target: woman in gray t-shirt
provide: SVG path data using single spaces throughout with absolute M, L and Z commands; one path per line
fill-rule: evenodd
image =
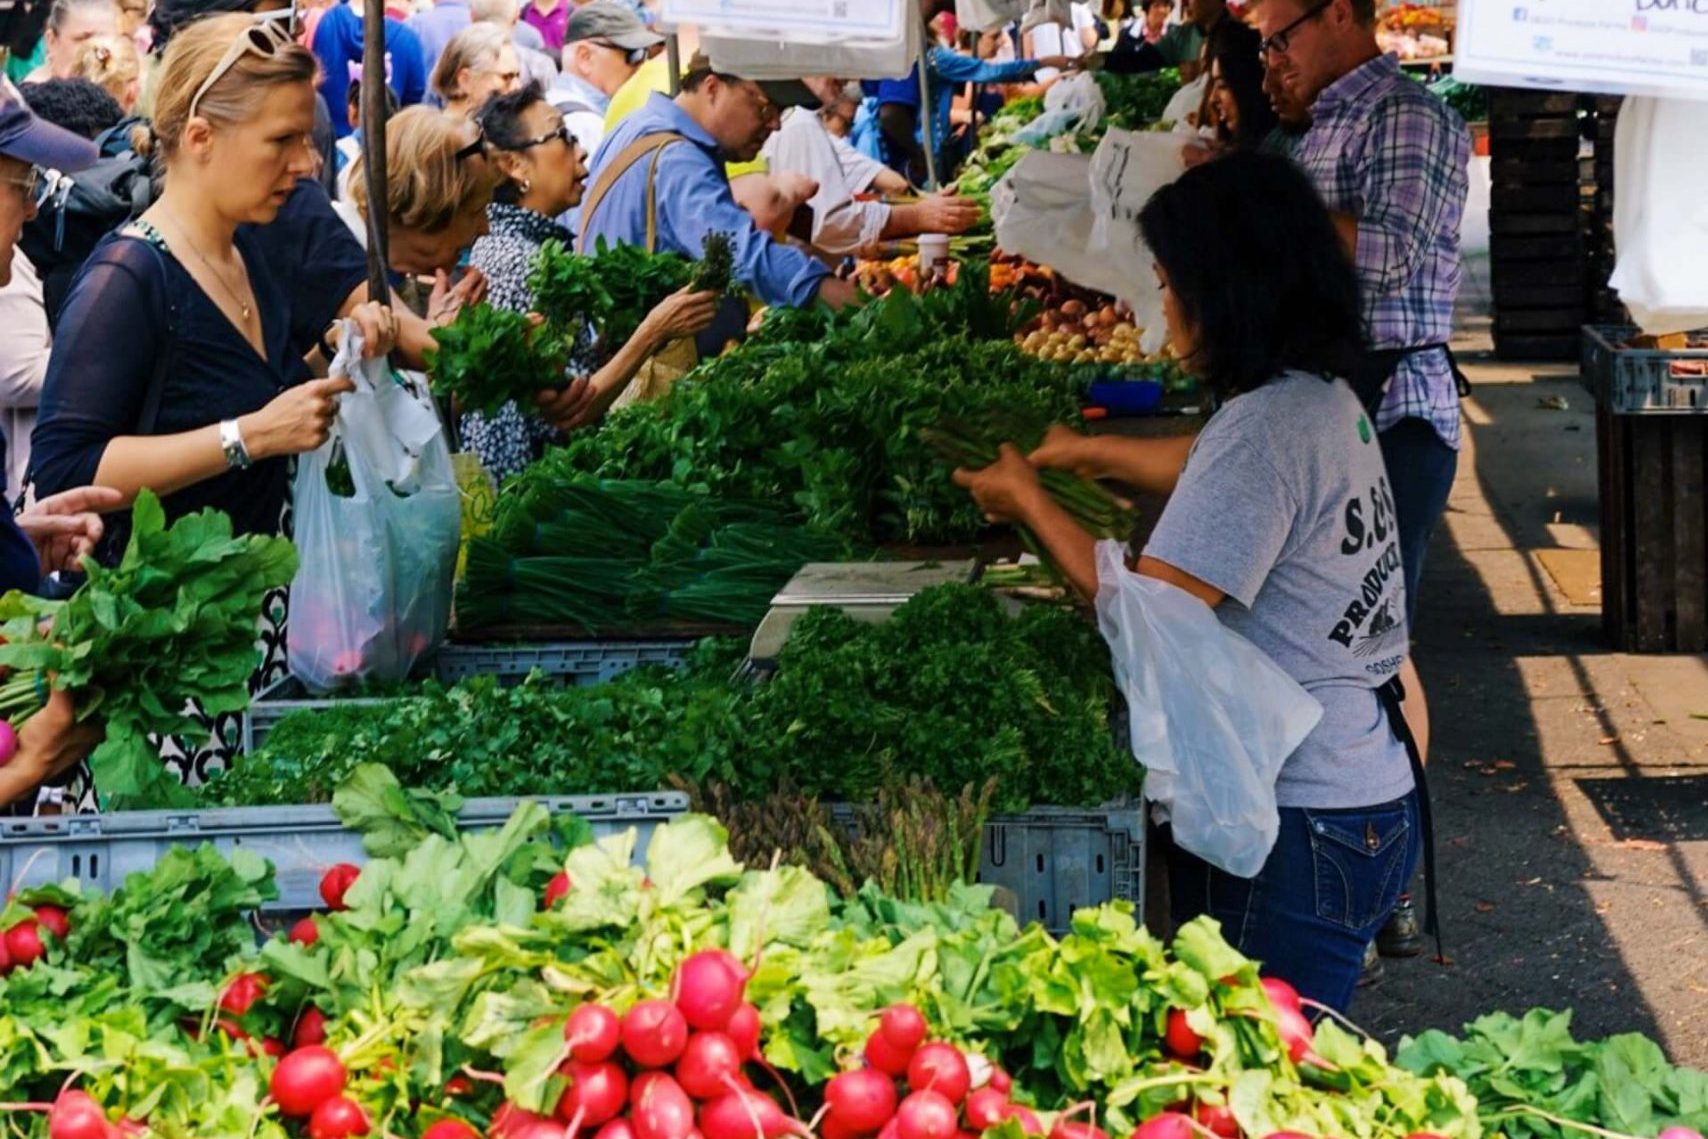
M 1281 832 L 1264 868 L 1252 879 L 1237 878 L 1176 847 L 1170 851 L 1171 901 L 1178 921 L 1206 912 L 1219 919 L 1230 941 L 1309 997 L 1339 1009 L 1351 1002 L 1365 951 L 1412 873 L 1421 841 L 1414 776 L 1376 689 L 1409 670 L 1404 587 L 1386 470 L 1372 424 L 1345 381 L 1361 348 L 1357 281 L 1329 214 L 1303 175 L 1284 159 L 1241 152 L 1195 169 L 1152 197 L 1139 219 L 1155 261 L 1174 353 L 1222 402 L 1196 438 L 1155 440 L 1085 437 L 1058 426 L 1028 458 L 1009 446 L 990 469 L 956 474 L 990 516 L 1022 522 L 1037 533 L 1077 590 L 1090 599 L 1098 591 L 1092 541 L 1038 486 L 1037 466 L 1058 467 L 1170 494 L 1168 506 L 1137 562 L 1136 572 L 1178 586 L 1212 606 L 1223 623 L 1261 648 L 1323 704 L 1324 718 L 1284 764 L 1276 786 Z M 1423 736 L 1420 698 L 1412 721 Z

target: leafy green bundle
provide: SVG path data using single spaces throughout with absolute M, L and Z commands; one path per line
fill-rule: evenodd
M 538 464 L 515 480 L 502 498 L 491 534 L 470 543 L 466 573 L 458 591 L 458 620 L 467 629 L 510 623 L 570 625 L 591 633 L 605 633 L 674 620 L 749 628 L 762 619 L 775 593 L 807 562 L 837 560 L 849 554 L 846 542 L 803 529 L 783 511 L 763 504 L 722 499 L 653 481 L 604 481 L 570 473 L 557 464 Z
M 1028 314 L 1007 295 L 991 296 L 985 276 L 972 269 L 954 286 L 916 297 L 901 289 L 850 314 L 775 314 L 744 350 L 709 361 L 676 385 L 667 401 L 614 412 L 599 433 L 578 437 L 543 460 L 543 465 L 608 478 L 672 480 L 722 498 L 792 504 L 810 527 L 855 541 L 956 542 L 984 533 L 989 524 L 964 492 L 953 486 L 948 469 L 918 433 L 948 420 L 979 420 L 995 412 L 1036 432 L 1076 415 L 1083 383 L 1068 369 L 1023 355 L 1008 339 L 1015 322 Z
M 111 569 L 86 558 L 87 581 L 65 602 L 47 601 L 13 591 L 0 600 L 1 666 L 15 670 L 0 697 L 0 712 L 17 724 L 44 701 L 49 675 L 55 687 L 72 693 L 82 718 L 102 721 L 106 736 L 90 758 L 96 784 L 109 809 L 135 804 L 166 806 L 187 802 L 190 794 L 168 775 L 148 737 L 167 734 L 207 735 L 205 724 L 186 710 L 192 700 L 208 716 L 247 709 L 250 677 L 259 661 L 255 630 L 267 591 L 288 585 L 297 567 L 296 551 L 288 539 L 258 535 L 234 536 L 229 517 L 211 509 L 184 516 L 168 527 L 161 503 L 145 489 L 132 507 L 132 531 L 121 564 Z
M 537 392 L 564 385 L 567 354 L 565 338 L 547 327 L 536 328 L 527 315 L 483 304 L 463 307 L 453 324 L 432 330 L 436 346 L 426 353 L 434 391 L 441 396 L 454 397 L 462 410 L 492 414 L 510 400 L 527 403 Z
M 1182 83 L 1177 69 L 1169 68 L 1150 73 L 1119 75 L 1104 71 L 1095 72 L 1095 79 L 1104 96 L 1106 107 L 1105 125 L 1128 130 L 1143 129 L 1158 123 Z
M 797 622 L 774 679 L 759 685 L 731 678 L 735 655 L 711 642 L 684 672 L 636 671 L 602 685 L 564 688 L 538 682 L 503 689 L 486 677 L 446 689 L 433 685 L 407 699 L 294 714 L 280 722 L 262 748 L 209 787 L 208 798 L 232 805 L 322 801 L 361 762 L 387 763 L 410 786 L 492 796 L 640 791 L 667 788 L 675 780 L 727 783 L 737 801 L 760 800 L 782 784 L 831 801 L 874 802 L 878 791 L 920 776 L 949 791 L 997 777 L 996 808 L 1021 811 L 1031 804 L 1095 805 L 1138 787 L 1139 771 L 1110 728 L 1116 697 L 1105 647 L 1094 629 L 1069 610 L 1033 605 L 1011 620 L 993 596 L 970 586 L 940 586 L 924 591 L 880 625 L 867 625 L 830 610 L 813 611 Z
M 631 337 L 647 314 L 666 297 L 688 285 L 695 272 L 694 263 L 674 252 L 650 253 L 638 245 L 624 243 L 611 246 L 602 237 L 593 256 L 574 253 L 560 241 L 548 241 L 538 254 L 529 282 L 536 311 L 557 329 L 574 329 L 585 323 L 594 326 L 607 356 Z
M 1399 1066 L 1423 1077 L 1452 1076 L 1464 1081 L 1476 1097 L 1483 1126 L 1511 1139 L 1573 1139 L 1597 1127 L 1628 1135 L 1650 1136 L 1672 1125 L 1708 1131 L 1708 1073 L 1672 1066 L 1658 1045 L 1638 1033 L 1620 1034 L 1595 1042 L 1578 1042 L 1570 1033 L 1571 1013 L 1534 1008 L 1520 1017 L 1498 1012 L 1469 1023 L 1461 1040 L 1435 1029 L 1402 1041 L 1394 1057 Z

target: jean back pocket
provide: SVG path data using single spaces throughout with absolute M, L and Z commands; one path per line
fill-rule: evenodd
M 1376 808 L 1350 811 L 1306 810 L 1316 885 L 1316 909 L 1318 918 L 1358 931 L 1386 918 L 1404 887 L 1401 877 L 1406 862 L 1414 823 L 1407 802 L 1401 802 Z

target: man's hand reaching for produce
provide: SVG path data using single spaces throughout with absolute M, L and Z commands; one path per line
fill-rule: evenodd
M 86 486 L 47 497 L 17 516 L 16 522 L 36 547 L 44 574 L 78 568 L 84 556 L 93 552 L 100 540 L 104 530 L 101 514 L 121 508 L 124 504 L 124 495 L 114 488 Z
M 1020 451 L 1011 444 L 1004 443 L 1000 448 L 998 461 L 983 470 L 959 469 L 952 474 L 955 484 L 969 491 L 978 506 L 991 522 L 1020 522 L 1026 520 L 1044 494 L 1035 468 Z
M 981 215 L 981 209 L 977 202 L 961 197 L 951 188 L 922 197 L 918 203 L 922 232 L 933 233 L 960 234 L 977 224 Z

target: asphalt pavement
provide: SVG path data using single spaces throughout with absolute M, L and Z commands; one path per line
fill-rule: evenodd
M 1427 956 L 1386 963 L 1381 979 L 1358 994 L 1351 1017 L 1389 1044 L 1426 1027 L 1455 1028 L 1487 1011 L 1570 1007 L 1580 1037 L 1638 1030 L 1656 1038 L 1676 1061 L 1708 1069 L 1708 657 L 1623 655 L 1609 650 L 1600 625 L 1594 406 L 1572 367 L 1500 365 L 1487 358 L 1487 338 L 1474 328 L 1460 342 L 1475 390 L 1464 405 L 1466 440 L 1449 509 L 1426 562 L 1414 652 L 1430 698 L 1434 735 L 1430 765 L 1436 808 L 1446 965 Z

